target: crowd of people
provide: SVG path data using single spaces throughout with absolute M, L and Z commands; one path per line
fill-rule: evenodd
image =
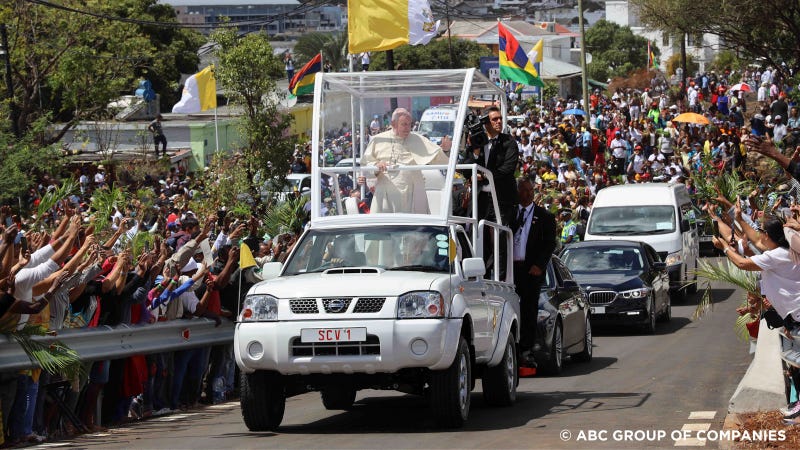
M 236 316 L 240 298 L 259 278 L 258 267 L 268 261 L 284 261 L 297 236 L 291 232 L 264 239 L 256 219 L 230 216 L 224 208 L 211 218 L 197 217 L 188 207 L 189 199 L 203 192 L 204 181 L 214 182 L 212 175 L 183 174 L 178 170 L 137 181 L 136 187 L 150 190 L 155 203 L 147 206 L 135 199 L 126 205 L 118 205 L 107 218 L 99 218 L 91 200 L 113 185 L 125 186 L 126 173 L 120 170 L 112 180 L 101 166 L 79 172 L 79 188 L 41 215 L 22 216 L 6 204 L 0 210 L 0 268 L 0 332 L 39 333 L 70 329 L 125 325 L 143 325 L 202 317 L 219 324 Z M 202 403 L 219 403 L 236 395 L 232 344 L 86 363 L 80 370 L 57 374 L 35 369 L 0 374 L 0 442 L 7 446 L 42 441 L 48 437 L 82 431 L 53 399 L 57 395 L 89 431 L 135 418 L 164 414 Z M 23 200 L 28 211 L 34 211 L 58 185 L 57 177 L 43 176 Z M 240 244 L 248 244 L 259 266 L 240 271 Z M 199 245 L 208 238 L 211 252 L 203 254 Z
M 528 303 L 541 279 L 546 259 L 557 247 L 579 241 L 596 192 L 606 186 L 622 183 L 683 182 L 692 195 L 726 173 L 762 187 L 737 198 L 696 196 L 699 206 L 718 222 L 721 237 L 713 242 L 740 268 L 762 271 L 762 296 L 751 296 L 751 310 L 773 308 L 791 333 L 800 334 L 800 274 L 798 206 L 773 188 L 800 176 L 800 116 L 789 95 L 798 90 L 772 69 L 746 72 L 735 81 L 759 85 L 758 92 L 728 85 L 734 75 L 699 74 L 676 96 L 668 84 L 655 82 L 642 89 L 619 89 L 605 94 L 594 90 L 587 108 L 576 99 L 553 99 L 538 107 L 513 98 L 508 113 L 522 118 L 504 123 L 498 107 L 482 110 L 488 142 L 462 147 L 460 161 L 477 163 L 493 174 L 501 216 L 496 218 L 482 178 L 472 187 L 467 176 L 453 195 L 453 208 L 465 211 L 473 194 L 478 196 L 478 216 L 507 225 L 525 238 L 514 242 L 515 279 L 526 280 L 519 295 Z M 0 331 L 5 333 L 37 326 L 45 330 L 143 324 L 203 317 L 218 323 L 236 316 L 241 293 L 258 280 L 260 264 L 285 260 L 298 235 L 263 236 L 257 218 L 234 218 L 223 210 L 211 218 L 197 217 L 187 206 L 214 178 L 206 172 L 188 174 L 175 169 L 134 181 L 124 170 L 108 177 L 102 165 L 78 171 L 79 189 L 38 217 L 4 205 L 0 211 L 0 285 Z M 219 346 L 86 363 L 84 374 L 54 374 L 38 369 L 0 374 L 0 441 L 9 444 L 37 442 L 55 434 L 76 431 L 47 395 L 48 389 L 64 389 L 66 403 L 89 429 L 192 406 L 197 402 L 220 403 L 236 393 L 231 345 Z M 419 139 L 407 155 L 395 154 L 395 144 L 409 145 L 414 125 L 411 112 L 400 110 L 375 117 L 365 135 L 367 153 L 354 156 L 349 127 L 331 131 L 324 140 L 320 163 L 330 166 L 349 156 L 378 169 L 376 183 L 344 176 L 323 178 L 323 208 L 331 209 L 336 187 L 342 199 L 355 198 L 358 212 L 424 211 L 414 186 L 420 182 L 407 172 L 401 177 L 386 170 L 387 165 L 443 163 L 451 150 L 445 139 L 440 147 Z M 153 206 L 134 201 L 115 209 L 108 218 L 93 218 L 92 195 L 113 185 L 132 183 L 153 193 Z M 22 210 L 32 212 L 59 183 L 58 177 L 42 176 L 23 201 Z M 291 172 L 304 173 L 311 170 L 311 148 L 299 145 L 291 158 Z M 257 266 L 244 270 L 238 268 L 241 242 L 253 251 Z M 680 113 L 699 112 L 709 124 L 673 121 Z M 756 153 L 776 161 L 781 171 L 757 166 Z M 535 329 L 525 328 L 522 345 L 534 342 Z M 800 403 L 791 404 L 787 418 L 800 417 Z M 799 372 L 790 367 L 792 385 L 800 386 Z M 522 364 L 535 365 L 530 352 L 523 351 Z M 211 253 L 199 250 L 207 238 Z M 569 109 L 582 109 L 586 113 L 564 114 Z M 102 392 L 102 414 L 96 409 Z M 532 223 L 532 216 L 548 219 Z M 788 352 L 793 338 L 786 337 Z

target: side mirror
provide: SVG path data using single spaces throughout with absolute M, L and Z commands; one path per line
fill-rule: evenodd
M 259 276 L 259 278 L 263 281 L 275 278 L 277 278 L 282 270 L 283 263 L 279 262 L 270 262 L 264 264 L 261 269 Z
M 462 267 L 464 274 L 465 278 L 481 278 L 485 275 L 486 271 L 485 263 L 482 258 L 475 257 L 473 258 L 467 258 L 462 261 Z
M 680 228 L 681 232 L 685 232 L 689 230 L 690 229 L 690 225 L 688 219 L 682 219 L 680 223 Z
M 654 270 L 662 271 L 666 270 L 667 266 L 665 262 L 659 261 L 658 262 L 654 262 L 652 265 Z

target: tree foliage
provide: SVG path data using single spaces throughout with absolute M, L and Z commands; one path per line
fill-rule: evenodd
M 210 38 L 217 44 L 214 52 L 219 62 L 214 71 L 217 82 L 226 88 L 230 103 L 240 106 L 244 112 L 238 124 L 245 139 L 242 150 L 243 157 L 240 161 L 248 180 L 258 179 L 267 180 L 284 177 L 288 171 L 294 146 L 293 140 L 288 139 L 287 132 L 292 120 L 291 115 L 284 113 L 280 108 L 280 100 L 287 95 L 277 87 L 276 79 L 282 77 L 284 69 L 282 60 L 273 54 L 268 35 L 264 33 L 253 33 L 240 37 L 231 29 L 221 29 L 214 32 Z M 254 202 L 259 203 L 261 197 L 257 183 L 250 183 L 250 195 Z
M 407 45 L 394 49 L 394 62 L 397 69 L 406 70 L 452 68 L 478 68 L 481 56 L 491 56 L 491 51 L 486 47 L 472 41 L 460 39 L 452 39 L 452 51 L 454 58 L 454 63 L 451 68 L 450 51 L 447 37 L 431 41 L 428 45 L 413 46 Z M 386 70 L 386 52 L 380 52 L 372 55 L 370 70 Z
M 298 40 L 294 48 L 294 52 L 295 60 L 304 63 L 308 61 L 321 51 L 323 55 L 323 61 L 331 63 L 332 67 L 336 70 L 347 66 L 347 48 L 348 40 L 347 29 L 343 31 L 330 33 L 318 32 L 314 32 L 302 35 Z M 296 63 L 296 69 L 300 67 Z
M 681 67 L 681 56 L 679 53 L 675 53 L 667 60 L 666 65 L 666 73 L 669 75 L 677 73 L 677 69 Z M 695 61 L 693 56 L 691 54 L 687 54 L 686 57 L 687 64 L 686 69 L 688 72 L 688 74 L 696 74 L 699 70 L 699 63 Z
M 800 68 L 800 2 L 789 0 L 766 0 L 755 2 L 751 0 L 727 0 L 723 2 L 703 2 L 687 0 L 631 0 L 631 4 L 639 8 L 641 21 L 645 24 L 661 30 L 686 33 L 708 33 L 717 35 L 722 38 L 722 46 L 735 51 L 747 58 L 760 59 L 788 75 L 780 63 L 786 61 L 787 67 Z
M 586 51 L 592 54 L 592 62 L 588 65 L 587 70 L 590 78 L 603 81 L 619 76 L 624 76 L 636 69 L 646 66 L 648 61 L 647 48 L 647 39 L 634 35 L 629 27 L 624 27 L 606 20 L 601 20 L 586 31 Z M 657 49 L 653 49 L 658 57 Z
M 44 118 L 58 123 L 36 136 L 40 145 L 45 146 L 56 142 L 79 121 L 106 116 L 106 104 L 122 94 L 130 94 L 135 90 L 137 77 L 146 73 L 158 88 L 163 87 L 167 99 L 174 99 L 170 93 L 177 85 L 181 70 L 194 71 L 197 64 L 196 51 L 202 39 L 188 31 L 97 18 L 86 14 L 65 11 L 21 0 L 14 0 L 0 5 L 0 22 L 8 24 L 9 50 L 11 58 L 16 124 L 21 133 L 29 131 L 37 120 Z M 155 0 L 66 0 L 59 3 L 63 6 L 112 17 L 133 17 L 142 20 L 174 21 L 175 13 L 169 5 L 158 5 Z

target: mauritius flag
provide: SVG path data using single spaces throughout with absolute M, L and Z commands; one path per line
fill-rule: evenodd
M 307 63 L 296 73 L 294 75 L 289 84 L 289 90 L 294 97 L 313 93 L 315 78 L 316 73 L 322 71 L 322 58 L 321 53 L 319 53 Z
M 527 85 L 543 87 L 543 83 L 532 63 L 528 58 L 525 52 L 520 46 L 518 42 L 508 30 L 500 23 L 498 22 L 500 78 L 513 81 Z

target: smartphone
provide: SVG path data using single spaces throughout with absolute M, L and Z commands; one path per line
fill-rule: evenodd
M 147 240 L 144 244 L 144 253 L 149 253 L 150 251 L 150 242 L 148 241 Z
M 21 234 L 20 241 L 21 249 L 23 256 L 28 250 L 28 244 L 26 236 L 23 234 L 22 236 Z
M 712 227 L 713 235 L 716 236 L 720 236 L 720 234 L 718 222 L 717 220 L 712 220 Z

